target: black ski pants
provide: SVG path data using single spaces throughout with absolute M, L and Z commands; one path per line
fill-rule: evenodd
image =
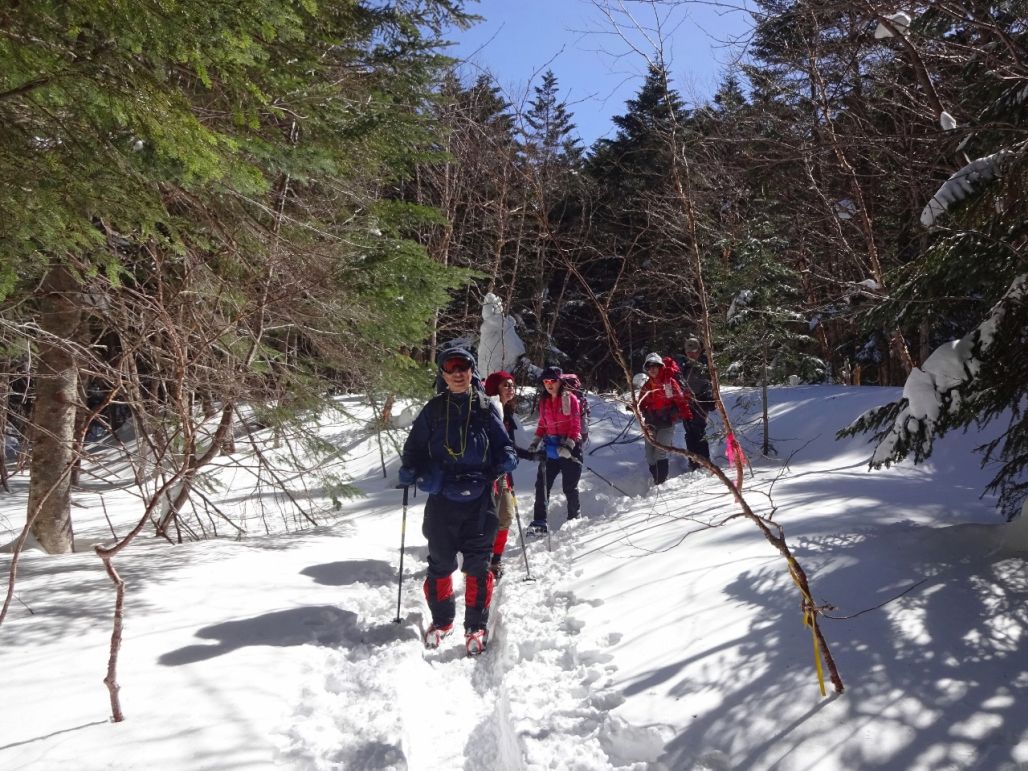
M 706 427 L 707 421 L 705 417 L 694 414 L 692 418 L 683 421 L 686 447 L 689 451 L 702 457 L 709 460 L 709 444 L 705 438 Z M 690 460 L 690 470 L 693 470 L 699 466 Z
M 488 485 L 481 498 L 473 501 L 452 501 L 440 494 L 430 495 L 425 507 L 422 531 L 428 543 L 428 567 L 424 590 L 434 624 L 438 627 L 453 624 L 456 607 L 452 583 L 452 573 L 458 568 L 457 553 L 462 553 L 465 577 L 465 630 L 485 629 L 495 578 L 489 568 L 492 548 L 498 527 L 498 521 L 492 485 Z
M 539 471 L 537 475 L 533 516 L 535 521 L 547 521 L 547 505 L 550 491 L 558 474 L 561 476 L 562 488 L 566 498 L 569 520 L 578 517 L 580 512 L 580 505 L 578 485 L 582 472 L 581 450 L 579 445 L 574 453 L 574 457 L 568 458 L 547 459 L 539 464 Z

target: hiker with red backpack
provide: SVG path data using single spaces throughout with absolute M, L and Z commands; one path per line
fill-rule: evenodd
M 582 408 L 579 399 L 563 379 L 564 374 L 559 367 L 551 366 L 543 370 L 540 379 L 545 391 L 539 402 L 539 419 L 533 442 L 529 446 L 529 452 L 538 453 L 540 464 L 536 482 L 536 490 L 533 517 L 529 530 L 537 534 L 547 533 L 547 522 L 549 494 L 556 477 L 560 475 L 568 509 L 567 520 L 576 519 L 580 513 L 578 485 L 583 466 Z
M 451 573 L 458 568 L 457 553 L 462 553 L 465 577 L 465 645 L 469 656 L 484 652 L 487 641 L 487 622 L 495 578 L 488 568 L 498 524 L 493 488 L 496 479 L 513 471 L 517 463 L 514 447 L 498 412 L 486 395 L 471 386 L 476 363 L 470 352 L 461 348 L 450 348 L 439 355 L 439 370 L 448 390 L 431 399 L 416 417 L 403 448 L 399 482 L 406 487 L 414 483 L 427 494 L 422 531 L 428 543 L 428 567 L 424 591 L 433 621 L 424 634 L 425 647 L 435 648 L 453 631 L 456 609 Z
M 687 394 L 677 380 L 678 366 L 671 357 L 662 357 L 656 353 L 649 353 L 644 362 L 644 369 L 648 379 L 641 388 L 637 406 L 656 443 L 669 446 L 673 444 L 676 424 L 680 420 L 688 420 L 692 414 Z M 667 481 L 669 473 L 669 460 L 667 451 L 647 441 L 645 445 L 645 457 L 655 486 Z
M 498 502 L 497 506 L 499 525 L 493 545 L 490 569 L 497 581 L 503 576 L 502 557 L 508 537 L 510 527 L 516 514 L 516 503 L 513 490 L 513 477 L 509 473 L 497 479 L 495 492 Z M 496 397 L 502 406 L 502 420 L 519 459 L 533 460 L 536 455 L 514 444 L 515 433 L 518 428 L 513 414 L 517 400 L 513 375 L 503 370 L 491 373 L 485 380 L 484 389 L 487 396 Z

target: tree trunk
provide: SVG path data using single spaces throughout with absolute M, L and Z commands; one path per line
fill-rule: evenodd
M 770 453 L 769 430 L 768 401 L 767 355 L 767 339 L 765 335 L 762 341 L 761 361 L 762 373 L 762 416 L 763 430 L 762 453 L 767 458 Z
M 71 273 L 61 265 L 50 269 L 41 287 L 42 299 L 39 325 L 48 335 L 39 345 L 35 373 L 35 396 L 31 428 L 31 468 L 27 515 L 32 521 L 31 532 L 45 550 L 52 554 L 73 551 L 73 536 L 70 507 L 70 493 L 72 472 L 75 461 L 75 432 L 78 385 L 78 368 L 73 350 L 68 344 L 77 332 L 81 315 L 76 295 L 78 287 Z
M 8 420 L 10 400 L 10 375 L 3 373 L 0 377 L 0 454 L 0 487 L 7 493 L 11 492 L 8 482 L 7 465 Z M 11 365 L 5 362 L 4 373 L 12 371 Z

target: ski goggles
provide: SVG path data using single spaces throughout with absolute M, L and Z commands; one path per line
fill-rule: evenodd
M 471 368 L 471 363 L 465 359 L 460 357 L 453 357 L 443 362 L 441 366 L 442 371 L 448 374 L 453 374 L 461 372 L 468 372 Z

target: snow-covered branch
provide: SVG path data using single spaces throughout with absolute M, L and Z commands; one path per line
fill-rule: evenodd
M 1001 300 L 994 305 L 986 319 L 967 335 L 938 347 L 921 366 L 913 370 L 905 383 L 899 411 L 874 452 L 871 466 L 882 466 L 903 458 L 913 449 L 917 458 L 926 458 L 930 453 L 933 439 L 948 427 L 947 418 L 954 417 L 961 406 L 964 390 L 976 377 L 981 367 L 982 357 L 989 352 L 998 326 L 1011 306 L 1025 302 L 1028 291 L 1028 273 L 1016 278 Z
M 933 196 L 922 212 L 920 220 L 925 227 L 933 227 L 938 219 L 952 205 L 960 202 L 977 191 L 980 185 L 1002 176 L 1002 169 L 1005 162 L 1015 151 L 1005 149 L 990 155 L 975 159 L 950 176 Z

